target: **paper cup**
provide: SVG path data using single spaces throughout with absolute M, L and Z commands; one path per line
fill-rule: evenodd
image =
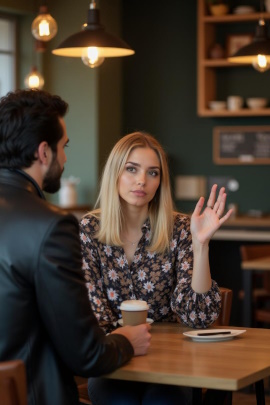
M 121 314 L 122 312 L 123 324 L 124 326 L 128 325 L 135 326 L 146 322 L 149 307 L 146 301 L 138 300 L 126 300 L 128 301 L 123 301 L 120 306 Z

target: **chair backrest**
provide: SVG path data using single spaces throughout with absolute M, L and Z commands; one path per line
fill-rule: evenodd
M 241 245 L 240 248 L 241 259 L 242 261 L 253 260 L 264 257 L 269 256 L 270 256 L 270 244 L 257 244 L 252 245 Z M 254 273 L 253 275 L 253 279 L 254 285 L 256 282 L 256 278 L 262 277 L 262 286 L 266 291 L 270 291 L 270 273 L 266 272 L 265 272 L 259 275 Z
M 232 302 L 233 293 L 231 289 L 223 288 L 225 287 L 220 287 L 221 299 L 221 311 L 218 318 L 213 325 L 216 326 L 225 326 L 229 325 L 231 312 Z
M 0 401 L 1 405 L 27 405 L 27 391 L 26 374 L 24 362 L 20 360 L 11 360 L 13 361 L 0 362 Z
M 241 258 L 243 261 L 256 259 L 262 257 L 270 256 L 270 244 L 259 244 L 257 245 L 241 245 L 240 248 Z

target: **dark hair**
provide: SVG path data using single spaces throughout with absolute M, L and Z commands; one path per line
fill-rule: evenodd
M 30 167 L 36 158 L 35 154 L 41 142 L 46 141 L 54 153 L 55 152 L 58 141 L 63 137 L 63 130 L 58 117 L 63 117 L 68 109 L 68 104 L 58 96 L 52 95 L 47 92 L 39 90 L 18 90 L 10 93 L 0 99 L 0 167 L 15 168 L 23 168 Z

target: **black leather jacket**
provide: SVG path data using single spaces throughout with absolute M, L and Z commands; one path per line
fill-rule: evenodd
M 28 405 L 70 405 L 78 404 L 78 397 L 73 375 L 80 375 L 85 377 L 96 376 L 110 372 L 131 358 L 133 351 L 131 344 L 125 337 L 115 334 L 106 336 L 100 328 L 90 306 L 81 266 L 81 255 L 77 221 L 74 216 L 49 204 L 45 200 L 42 192 L 34 181 L 25 172 L 0 168 L 0 362 L 12 359 L 21 359 L 26 363 L 28 387 Z

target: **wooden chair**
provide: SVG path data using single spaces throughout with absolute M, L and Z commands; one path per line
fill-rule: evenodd
M 265 271 L 259 273 L 254 271 L 252 274 L 252 284 L 253 288 L 252 291 L 253 313 L 253 320 L 254 326 L 258 326 L 263 323 L 270 324 L 270 272 Z M 256 244 L 254 245 L 241 245 L 240 248 L 241 260 L 243 261 L 254 260 L 263 257 L 270 256 L 270 244 Z M 243 299 L 243 291 L 240 291 L 239 297 Z
M 27 405 L 27 391 L 26 374 L 24 362 L 20 360 L 11 360 L 13 361 L 0 362 L 0 401 L 1 405 Z
M 75 376 L 75 379 L 77 386 L 79 397 L 79 403 L 81 404 L 85 404 L 92 405 L 92 403 L 89 398 L 88 395 L 88 382 L 87 378 L 79 377 L 80 376 Z
M 220 287 L 221 299 L 221 311 L 218 318 L 213 325 L 214 326 L 228 326 L 230 322 L 231 311 L 233 294 L 232 290 L 222 287 Z

